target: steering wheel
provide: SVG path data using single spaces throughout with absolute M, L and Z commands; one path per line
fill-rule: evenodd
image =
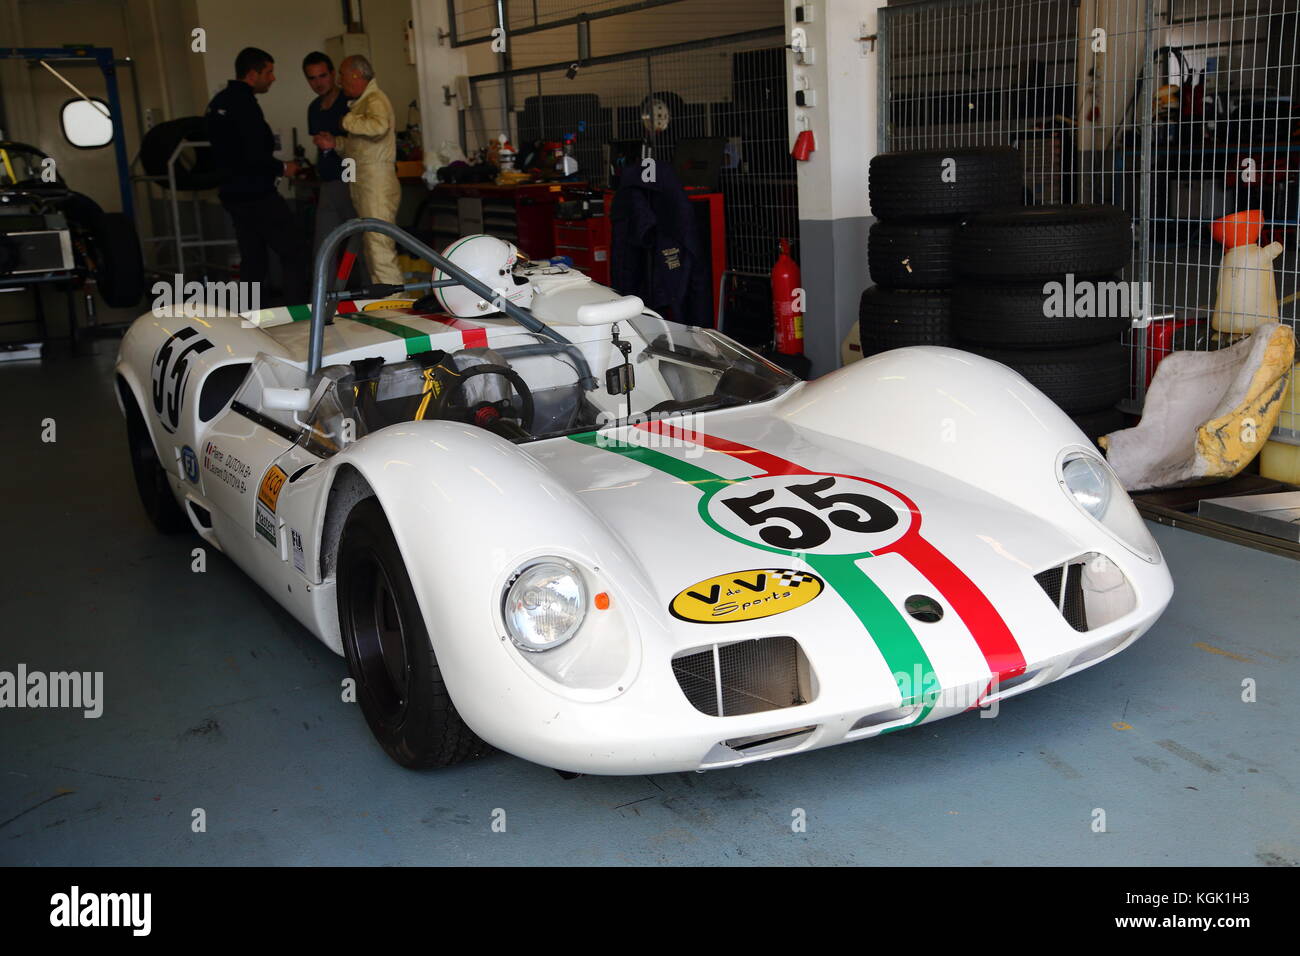
M 492 364 L 478 364 L 464 371 L 454 380 L 446 399 L 448 406 L 463 390 L 466 382 L 474 376 L 492 374 L 506 378 L 520 397 L 522 404 L 522 409 L 519 415 L 520 426 L 531 435 L 535 411 L 533 398 L 530 390 L 519 374 L 509 367 Z M 481 402 L 473 408 L 467 408 L 469 422 L 487 428 L 504 418 L 515 414 L 509 398 L 494 402 Z

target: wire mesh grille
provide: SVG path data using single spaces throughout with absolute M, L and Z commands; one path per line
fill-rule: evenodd
M 1073 629 L 1080 632 L 1087 631 L 1088 627 L 1082 583 L 1083 564 L 1073 563 L 1048 569 L 1034 576 L 1048 597 L 1058 608 L 1063 616 Z
M 595 14 L 667 5 L 678 0 L 453 0 L 454 31 L 458 44 L 492 36 L 492 30 L 498 25 L 500 13 L 504 13 L 510 31 L 540 28 L 562 21 L 567 21 L 581 14 Z
M 756 31 L 742 39 L 717 38 L 658 52 L 645 52 L 602 58 L 570 75 L 565 67 L 552 66 L 518 70 L 506 79 L 496 75 L 471 78 L 474 105 L 464 113 L 464 147 L 468 153 L 484 147 L 501 132 L 507 132 L 517 147 L 536 140 L 560 142 L 573 134 L 580 177 L 595 186 L 610 184 L 610 165 L 620 157 L 647 155 L 670 166 L 682 141 L 713 137 L 724 141 L 719 187 L 724 196 L 728 270 L 766 276 L 775 260 L 780 237 L 798 241 L 796 175 L 787 140 L 786 53 L 779 45 L 780 29 Z
M 798 643 L 792 638 L 783 636 L 712 646 L 704 650 L 675 658 L 672 662 L 674 673 L 686 697 L 696 709 L 712 716 L 732 716 L 785 708 L 804 703 L 800 688 Z
M 1211 327 L 1224 248 L 1211 237 L 1210 225 L 1221 217 L 1248 209 L 1262 212 L 1261 246 L 1283 243 L 1276 260 L 1245 267 L 1259 284 L 1244 283 L 1246 324 L 1275 319 L 1266 283 L 1274 282 L 1280 318 L 1293 326 L 1300 273 L 1297 237 L 1300 215 L 1299 5 L 1293 0 L 933 0 L 881 10 L 880 149 L 898 150 L 954 146 L 1015 145 L 1022 154 L 1026 203 L 1111 203 L 1124 207 L 1134 222 L 1134 247 L 1124 279 L 1141 283 L 1144 316 L 1155 323 L 1129 332 L 1132 407 L 1141 401 L 1156 361 L 1172 347 L 1210 349 L 1236 341 Z

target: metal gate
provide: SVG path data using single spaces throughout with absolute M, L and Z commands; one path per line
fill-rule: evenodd
M 1208 232 L 1214 219 L 1240 210 L 1261 209 L 1265 218 L 1263 242 L 1280 241 L 1285 250 L 1272 264 L 1280 282 L 1281 319 L 1294 326 L 1300 267 L 1297 254 L 1300 192 L 1300 8 L 1294 0 L 926 0 L 879 10 L 879 142 L 881 151 L 957 146 L 1017 145 L 1023 158 L 1026 203 L 1098 202 L 1120 204 L 1133 217 L 1134 245 L 1124 280 L 1144 283 L 1143 321 L 1163 324 L 1131 329 L 1131 411 L 1140 409 L 1156 348 L 1215 348 L 1227 343 L 1209 329 L 1222 250 Z M 1300 432 L 1279 430 L 1276 437 L 1297 442 Z

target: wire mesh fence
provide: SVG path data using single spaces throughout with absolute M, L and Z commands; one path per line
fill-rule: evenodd
M 463 45 L 491 39 L 495 28 L 503 24 L 511 34 L 536 31 L 574 22 L 580 19 L 591 19 L 670 5 L 681 0 L 449 0 L 453 45 Z
M 597 187 L 609 187 L 621 166 L 647 156 L 672 167 L 683 148 L 706 148 L 722 156 L 717 185 L 724 197 L 728 271 L 765 276 L 771 270 L 780 238 L 798 240 L 796 177 L 786 136 L 786 57 L 778 27 L 647 50 L 590 59 L 574 72 L 563 63 L 470 77 L 473 107 L 463 112 L 463 147 L 467 153 L 487 147 L 503 131 L 521 149 L 536 141 L 563 142 L 571 136 L 580 178 Z
M 1262 222 L 1259 244 L 1278 257 L 1250 268 L 1257 292 L 1244 310 L 1253 319 L 1293 323 L 1300 284 L 1300 98 L 1300 5 L 1293 0 L 925 0 L 880 11 L 880 149 L 1015 145 L 1023 158 L 1025 203 L 1108 203 L 1122 206 L 1133 219 L 1135 241 L 1124 280 L 1147 283 L 1143 312 L 1150 325 L 1130 330 L 1132 410 L 1139 406 L 1157 359 L 1172 348 L 1220 348 L 1235 340 L 1214 317 L 1217 284 L 1225 249 L 1210 233 L 1219 218 L 1256 209 Z

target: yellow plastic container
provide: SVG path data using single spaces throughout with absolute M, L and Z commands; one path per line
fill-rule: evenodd
M 1300 485 L 1300 445 L 1293 445 L 1274 440 L 1266 442 L 1260 454 L 1260 474 L 1266 478 Z
M 1282 410 L 1275 427 L 1300 430 L 1300 389 L 1297 389 L 1297 381 L 1300 376 L 1300 363 L 1293 367 L 1287 392 L 1283 396 L 1281 403 Z

